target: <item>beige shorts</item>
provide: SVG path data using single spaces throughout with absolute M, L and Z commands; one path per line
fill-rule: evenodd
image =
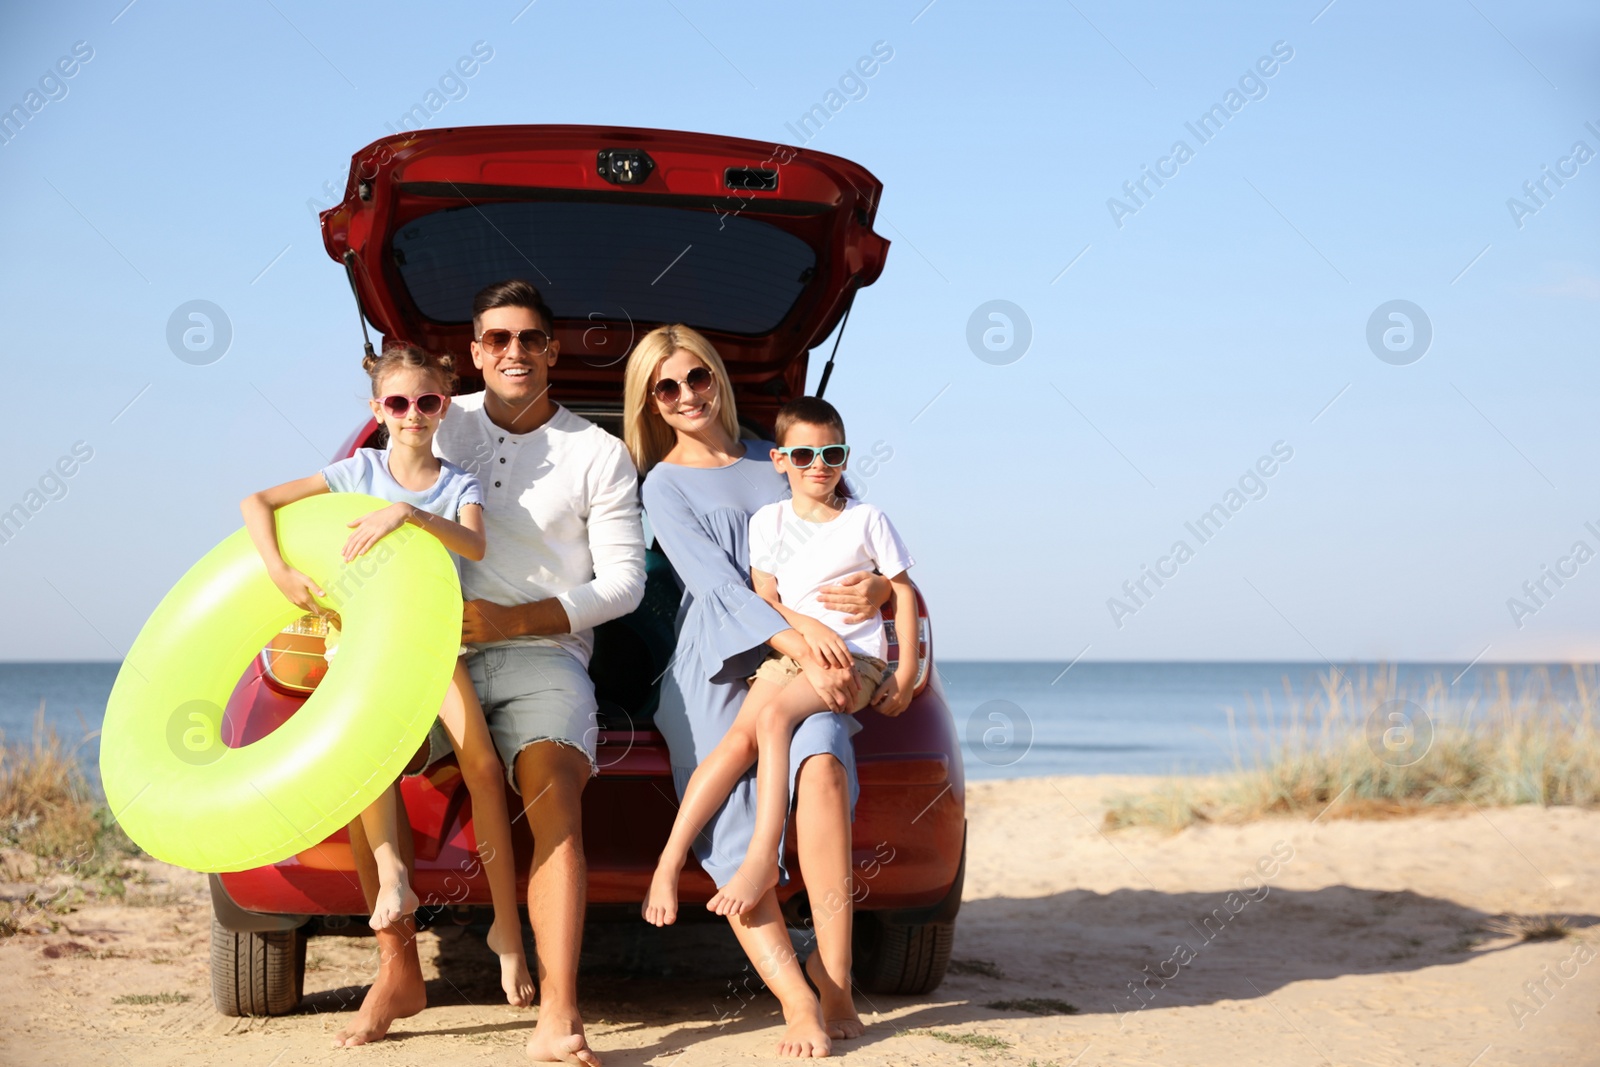
M 865 708 L 888 672 L 888 663 L 875 657 L 853 654 L 854 667 L 860 683 L 860 690 L 850 713 L 859 712 Z M 775 683 L 782 688 L 803 674 L 803 669 L 796 659 L 777 652 L 772 652 L 761 664 L 751 681 L 763 680 Z

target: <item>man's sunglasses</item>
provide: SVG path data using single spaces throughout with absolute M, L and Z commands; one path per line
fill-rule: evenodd
M 810 468 L 819 456 L 828 467 L 837 468 L 845 465 L 849 452 L 849 444 L 837 444 L 818 447 L 804 446 L 781 447 L 776 450 L 782 454 L 798 469 L 804 470 Z
M 543 330 L 530 328 L 517 331 L 502 328 L 485 330 L 476 340 L 488 354 L 497 356 L 507 351 L 514 336 L 524 352 L 533 355 L 543 354 L 549 348 L 550 338 Z
M 446 397 L 439 393 L 425 393 L 412 397 L 396 394 L 383 397 L 380 402 L 389 415 L 397 419 L 404 418 L 414 403 L 419 414 L 425 417 L 435 417 L 441 413 L 445 405 Z
M 685 379 L 680 382 L 672 379 L 663 378 L 654 386 L 653 395 L 662 404 L 673 404 L 679 400 L 681 393 L 681 386 L 685 386 L 694 394 L 704 396 L 712 391 L 716 382 L 709 369 L 699 366 L 689 371 Z

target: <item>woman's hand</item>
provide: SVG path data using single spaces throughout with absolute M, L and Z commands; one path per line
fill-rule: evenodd
M 861 571 L 847 576 L 836 585 L 826 586 L 818 591 L 819 602 L 826 608 L 846 613 L 851 624 L 860 623 L 876 616 L 883 604 L 887 603 L 892 593 L 892 585 L 887 578 L 870 571 Z
M 847 713 L 853 708 L 860 689 L 860 683 L 854 668 L 841 668 L 829 666 L 818 660 L 809 658 L 801 663 L 803 674 L 831 712 Z
M 821 621 L 808 617 L 801 617 L 796 620 L 796 628 L 805 639 L 812 652 L 824 665 L 837 668 L 853 668 L 853 658 L 843 639 L 830 627 Z
M 313 598 L 326 595 L 324 591 L 312 578 L 284 564 L 282 567 L 269 570 L 269 574 L 276 586 L 289 601 L 306 612 L 319 615 L 328 614 Z
M 401 502 L 397 502 L 367 515 L 346 525 L 354 529 L 342 551 L 343 560 L 348 563 L 370 550 L 381 538 L 405 525 L 415 510 L 412 505 Z

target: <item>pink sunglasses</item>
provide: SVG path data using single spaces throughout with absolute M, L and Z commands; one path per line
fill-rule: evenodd
M 404 418 L 414 403 L 419 413 L 425 417 L 436 417 L 443 411 L 446 398 L 443 394 L 430 392 L 411 397 L 398 394 L 382 397 L 380 402 L 386 411 L 395 419 Z

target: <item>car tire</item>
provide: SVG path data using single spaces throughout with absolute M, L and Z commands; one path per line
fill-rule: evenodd
M 212 916 L 210 957 L 213 1000 L 217 1010 L 225 1016 L 270 1016 L 287 1014 L 297 1008 L 302 1000 L 307 942 L 304 929 L 267 932 L 237 932 L 226 929 Z
M 918 924 L 887 923 L 871 912 L 860 912 L 855 916 L 853 977 L 857 987 L 866 993 L 916 995 L 930 992 L 941 984 L 947 971 L 953 943 L 955 925 L 953 921 Z

